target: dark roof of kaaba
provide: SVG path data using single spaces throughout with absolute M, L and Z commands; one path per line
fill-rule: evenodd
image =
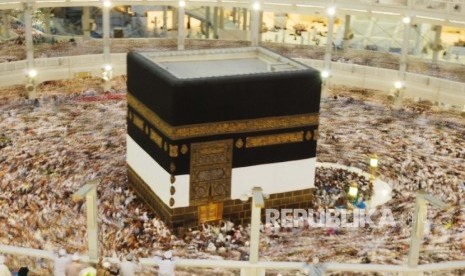
M 144 55 L 134 52 L 130 52 L 127 57 L 128 89 L 133 96 L 143 103 L 170 125 L 174 126 L 201 123 L 247 119 L 267 117 L 314 113 L 319 112 L 319 106 L 321 86 L 321 78 L 318 71 L 292 60 L 295 70 L 275 71 L 205 77 L 185 78 L 179 78 Z

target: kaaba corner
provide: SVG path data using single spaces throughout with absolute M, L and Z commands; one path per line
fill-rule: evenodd
M 260 186 L 270 197 L 265 202 L 267 208 L 309 208 L 312 203 L 312 188 L 314 184 L 319 115 L 321 80 L 319 72 L 300 63 L 260 47 L 144 53 L 129 52 L 127 56 L 128 111 L 127 116 L 127 160 L 129 183 L 138 195 L 171 227 L 190 226 L 205 222 L 226 219 L 241 223 L 250 220 L 250 204 L 240 201 L 241 195 L 248 194 L 254 186 Z

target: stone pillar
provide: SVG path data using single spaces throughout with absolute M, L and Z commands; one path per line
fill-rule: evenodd
M 51 19 L 51 9 L 49 8 L 45 8 L 43 9 L 44 17 L 44 33 L 49 34 L 51 34 L 51 25 L 50 27 Z
M 10 35 L 10 30 L 9 32 L 10 27 L 9 20 L 9 14 L 6 10 L 2 10 L 0 13 L 2 20 L 2 31 L 0 35 L 1 35 L 5 38 L 8 39 Z
M 369 25 L 367 29 L 367 31 L 363 39 L 362 49 L 363 47 L 364 49 L 367 45 L 367 42 L 370 37 L 371 37 L 374 27 L 376 23 L 377 19 L 376 17 L 371 17 L 371 19 Z
M 92 28 L 90 20 L 90 7 L 83 7 L 82 20 L 81 18 L 82 26 L 83 36 L 86 37 L 90 37 L 92 29 L 91 31 L 91 27 Z
M 27 61 L 28 69 L 33 69 L 34 67 L 34 49 L 33 45 L 32 26 L 32 19 L 33 7 L 29 4 L 25 4 L 24 7 L 24 14 L 25 36 L 25 40 L 27 55 Z
M 233 8 L 232 10 L 232 14 L 233 24 L 235 25 L 237 21 L 237 8 Z
M 184 50 L 185 48 L 185 36 L 184 31 L 185 33 L 184 21 L 185 13 L 184 6 L 182 5 L 180 5 L 178 9 L 178 42 L 177 49 L 180 50 Z
M 214 8 L 213 14 L 213 37 L 214 39 L 218 39 L 219 38 L 218 35 L 218 8 L 216 5 Z
M 407 56 L 409 51 L 410 45 L 409 46 L 410 37 L 410 33 L 411 23 L 409 22 L 404 24 L 403 41 L 401 50 L 401 54 L 399 64 L 399 76 L 400 80 L 404 81 L 405 79 L 406 72 L 407 66 Z
M 189 38 L 193 37 L 192 36 L 191 21 L 191 17 L 189 16 L 187 16 L 187 32 L 188 32 L 186 37 Z
M 223 30 L 224 28 L 224 8 L 220 7 L 219 10 L 220 11 L 219 18 L 219 28 Z
M 287 21 L 287 17 L 285 17 L 282 21 L 282 23 L 280 27 L 281 27 L 282 33 L 282 41 L 283 45 L 285 43 L 286 35 L 286 30 L 287 26 L 286 26 Z M 274 14 L 275 18 L 276 16 L 276 11 Z
M 349 15 L 345 15 L 344 35 L 343 38 L 343 49 L 347 49 L 349 45 L 349 41 L 351 38 L 352 33 L 351 30 L 350 26 L 351 24 L 351 16 Z
M 173 7 L 172 10 L 172 25 L 173 29 L 177 29 L 178 28 L 179 14 L 178 16 L 179 11 L 178 9 Z
M 24 3 L 24 10 L 23 14 L 24 18 L 25 34 L 25 40 L 27 56 L 26 55 L 27 62 L 28 78 L 26 88 L 27 98 L 32 100 L 36 98 L 36 91 L 35 74 L 31 73 L 34 69 L 34 51 L 32 31 L 32 17 L 33 9 L 32 5 L 28 3 Z
M 208 5 L 206 8 L 205 6 L 206 21 L 204 25 L 205 27 L 205 38 L 208 39 L 209 39 L 210 27 L 211 23 L 210 8 Z
M 250 27 L 251 37 L 251 46 L 255 47 L 258 46 L 259 42 L 260 30 L 260 8 L 258 7 L 251 9 L 251 23 Z
M 441 39 L 442 27 L 441 25 L 437 25 L 433 28 L 435 28 L 435 38 L 433 46 L 434 48 L 433 47 L 432 63 L 433 67 L 436 67 L 437 65 L 441 43 Z
M 162 30 L 163 30 L 162 32 L 165 37 L 167 33 L 167 6 L 163 6 L 163 21 Z
M 247 9 L 245 8 L 242 9 L 243 14 L 243 18 L 242 27 L 244 31 L 247 30 Z
M 107 75 L 108 80 L 104 80 L 104 91 L 109 91 L 111 88 L 111 61 L 110 48 L 111 44 L 110 37 L 110 13 L 111 7 L 103 6 L 102 9 L 102 13 L 103 35 L 103 48 L 104 70 L 108 76 Z
M 332 70 L 331 69 L 331 60 L 333 45 L 332 47 L 333 41 L 334 19 L 334 15 L 328 15 L 328 27 L 327 40 L 324 58 L 324 69 L 328 71 Z
M 420 54 L 422 49 L 421 48 L 423 39 L 422 36 L 422 25 L 419 23 L 418 23 L 414 25 L 415 35 L 415 43 L 413 53 L 414 55 L 418 55 Z

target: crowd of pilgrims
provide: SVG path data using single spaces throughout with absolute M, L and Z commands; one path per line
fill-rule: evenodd
M 139 200 L 128 186 L 125 166 L 126 104 L 123 91 L 101 94 L 86 92 L 67 95 L 43 96 L 35 104 L 23 99 L 7 99 L 0 102 L 0 244 L 56 251 L 61 248 L 80 254 L 86 254 L 86 220 L 84 201 L 73 202 L 71 195 L 87 182 L 98 178 L 100 251 L 103 256 L 124 256 L 131 253 L 138 257 L 160 256 L 167 250 L 173 250 L 174 255 L 186 258 L 221 258 L 247 261 L 250 227 L 225 221 L 220 226 L 204 225 L 198 229 L 186 229 L 176 236 Z M 388 229 L 340 229 L 336 233 L 306 226 L 299 230 L 262 223 L 261 255 L 268 260 L 291 260 L 310 261 L 316 255 L 323 261 L 346 261 L 388 263 L 404 263 L 407 253 L 415 191 L 421 188 L 453 206 L 445 212 L 430 210 L 429 235 L 426 240 L 426 251 L 421 258 L 421 262 L 464 259 L 459 252 L 465 248 L 465 218 L 460 206 L 464 204 L 465 174 L 465 123 L 461 117 L 451 113 L 435 111 L 433 107 L 409 102 L 400 110 L 395 110 L 381 98 L 368 93 L 354 93 L 345 88 L 336 91 L 334 96 L 322 101 L 317 154 L 318 161 L 336 163 L 369 171 L 368 160 L 371 154 L 376 153 L 379 159 L 378 175 L 393 187 L 393 198 L 386 206 L 392 208 L 394 216 L 399 223 L 396 227 Z M 369 199 L 373 191 L 368 179 L 343 169 L 326 168 L 317 170 L 314 208 L 330 208 L 342 204 L 348 207 L 345 194 L 350 183 L 356 182 L 362 194 L 360 199 Z M 30 268 L 41 270 L 48 269 L 46 263 L 28 259 Z M 22 266 L 20 258 L 8 258 L 8 265 L 14 269 Z M 368 240 L 376 240 L 373 246 L 364 246 Z

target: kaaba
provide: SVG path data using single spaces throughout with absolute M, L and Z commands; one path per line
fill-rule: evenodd
M 261 47 L 247 47 L 245 48 L 194 50 L 146 53 L 129 52 L 127 56 L 128 109 L 127 114 L 127 162 L 129 183 L 141 199 L 172 228 L 183 226 L 195 226 L 201 223 L 225 219 L 245 224 L 250 218 L 250 203 L 239 200 L 250 193 L 252 188 L 258 186 L 269 196 L 265 201 L 266 208 L 311 208 L 314 182 L 321 85 L 321 79 L 318 71 L 302 64 Z

